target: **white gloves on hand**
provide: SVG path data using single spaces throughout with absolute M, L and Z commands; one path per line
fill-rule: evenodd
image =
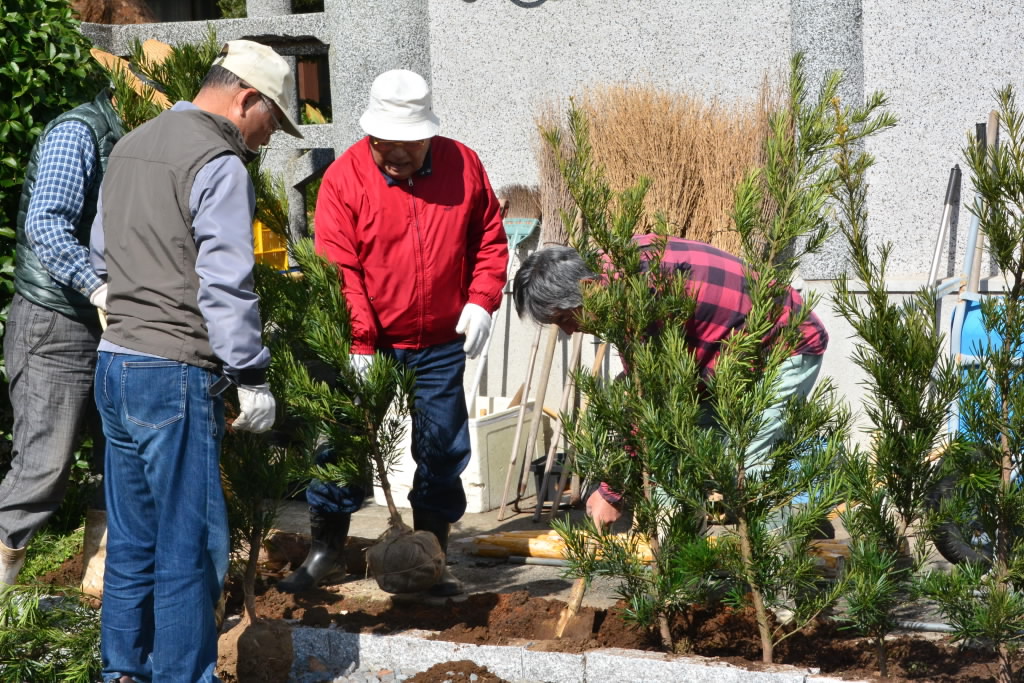
M 89 295 L 89 300 L 92 305 L 106 312 L 106 302 L 108 286 L 105 282 Z
M 480 306 L 472 303 L 467 303 L 463 309 L 455 329 L 456 333 L 466 335 L 466 340 L 463 348 L 468 357 L 472 359 L 477 357 L 481 353 L 485 346 L 490 334 L 492 318 L 490 314 Z
M 237 389 L 240 411 L 232 425 L 234 429 L 259 433 L 269 430 L 274 425 L 276 409 L 276 402 L 267 383 L 255 386 L 239 385 Z
M 357 354 L 353 353 L 349 355 L 350 366 L 358 379 L 364 381 L 367 375 L 373 359 L 373 354 Z

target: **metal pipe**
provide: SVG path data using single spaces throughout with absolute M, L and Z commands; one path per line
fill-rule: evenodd
M 568 562 L 564 559 L 509 555 L 506 560 L 511 563 L 520 564 L 540 565 L 566 567 L 570 566 Z
M 946 624 L 930 622 L 908 621 L 897 621 L 896 624 L 899 628 L 910 630 L 927 632 L 950 633 L 955 633 L 957 629 Z
M 961 175 L 959 165 L 955 165 L 950 170 L 945 197 L 943 210 L 931 266 L 929 273 L 928 286 L 934 286 L 938 278 L 942 252 L 948 250 L 947 239 L 953 208 L 959 202 Z

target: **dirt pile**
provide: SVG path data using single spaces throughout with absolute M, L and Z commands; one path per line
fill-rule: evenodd
M 90 23 L 113 24 L 121 25 L 128 24 L 150 23 L 156 21 L 155 15 L 145 0 L 71 0 L 71 6 L 78 14 L 81 21 Z

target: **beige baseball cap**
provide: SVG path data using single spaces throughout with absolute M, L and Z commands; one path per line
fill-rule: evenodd
M 291 135 L 298 138 L 304 138 L 292 116 L 295 81 L 288 62 L 270 47 L 253 41 L 243 40 L 235 40 L 226 42 L 214 63 L 232 72 L 250 86 L 273 101 L 283 114 L 282 128 Z

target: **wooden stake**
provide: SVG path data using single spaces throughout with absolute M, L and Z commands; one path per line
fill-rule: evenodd
M 569 371 L 565 383 L 559 407 L 559 418 L 555 427 L 549 449 L 547 453 L 541 484 L 537 492 L 534 516 L 534 521 L 539 521 L 543 507 L 544 500 L 562 433 L 563 425 L 561 416 L 568 411 L 568 403 L 572 393 L 574 382 L 572 371 L 578 366 L 581 352 L 583 334 L 579 332 L 573 333 L 571 357 L 568 367 Z M 557 510 L 563 489 L 559 488 L 552 503 L 552 510 Z M 568 468 L 563 466 L 563 474 L 567 472 Z M 561 484 L 564 488 L 564 478 Z
M 530 465 L 535 449 L 538 435 L 541 428 L 544 411 L 544 403 L 553 359 L 558 341 L 559 328 L 554 325 L 548 325 L 548 337 L 536 390 L 532 420 L 528 437 L 524 459 L 524 464 L 518 490 L 517 500 L 524 498 L 530 472 Z
M 497 519 L 500 523 L 504 518 L 509 488 L 513 471 L 514 471 L 518 455 L 528 402 L 528 398 L 540 340 L 542 328 L 538 326 L 531 348 L 530 352 L 525 381 L 522 387 L 517 394 L 520 398 L 516 429 L 514 435 L 509 464 L 503 488 L 502 500 Z

